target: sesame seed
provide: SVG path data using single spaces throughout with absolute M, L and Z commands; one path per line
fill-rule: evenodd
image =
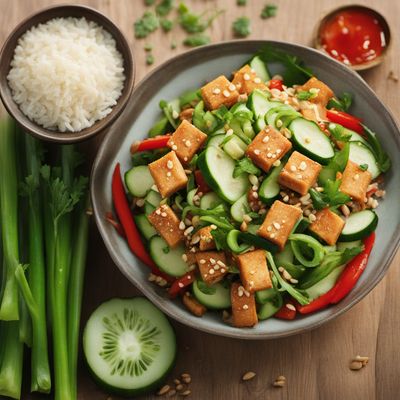
M 320 90 L 321 89 L 316 88 L 312 88 L 308 91 L 313 94 L 318 94 Z
M 294 172 L 298 170 L 297 169 L 296 166 L 292 165 L 291 164 L 290 169 L 293 173 Z
M 290 201 L 289 200 L 289 196 L 287 195 L 286 195 L 283 197 L 283 201 L 286 202 Z
M 359 174 L 355 174 L 357 175 L 354 175 L 354 180 L 359 180 L 359 176 L 360 178 Z
M 244 306 L 243 304 L 243 309 L 246 310 L 249 308 L 247 304 L 245 304 Z
M 256 199 L 258 198 L 258 193 L 257 192 L 253 192 L 252 196 Z
M 308 137 L 305 138 L 305 143 L 309 144 L 310 142 L 311 144 L 311 139 Z
M 183 288 L 184 286 L 185 285 L 181 282 L 179 282 L 178 285 L 180 288 Z
M 154 212 L 158 215 L 162 214 L 161 213 L 161 211 L 162 210 L 158 209 Z
M 279 230 L 281 227 L 281 225 L 277 222 L 273 222 L 273 227 L 274 225 L 275 229 Z
M 180 221 L 179 226 L 180 231 L 181 230 L 185 230 L 186 227 L 184 222 L 182 221 Z
M 175 145 L 173 145 L 172 148 L 172 150 L 176 151 L 177 150 L 177 146 Z
M 162 212 L 161 215 L 161 217 L 165 217 L 163 218 L 167 217 L 167 213 L 166 212 Z
M 310 214 L 309 217 L 310 222 L 315 222 L 317 218 L 316 217 L 314 214 Z
M 229 129 L 226 131 L 226 135 L 229 136 L 233 135 L 234 132 L 233 129 L 229 128 L 231 129 Z
M 273 226 L 268 226 L 267 229 L 267 231 L 271 232 L 273 228 L 271 227 Z
M 270 139 L 270 137 L 269 136 L 265 136 L 262 140 L 263 143 L 267 143 Z
M 181 259 L 182 257 L 182 260 L 186 262 L 188 258 L 186 254 L 182 254 Z
M 270 238 L 273 238 L 271 239 L 275 238 L 276 234 L 275 236 L 275 233 L 272 233 L 270 236 Z
M 139 199 L 136 201 L 136 205 L 139 207 L 142 207 L 144 205 L 145 201 L 144 199 Z
M 256 185 L 258 185 L 258 180 L 257 176 L 256 176 L 252 174 L 249 175 L 249 180 L 251 184 L 255 186 Z
M 210 276 L 211 275 L 215 274 L 215 271 L 212 267 L 209 271 Z
M 258 185 L 253 185 L 252 188 L 253 191 L 257 191 L 258 189 Z
M 184 159 L 184 161 L 188 161 L 188 157 L 185 156 Z
M 224 90 L 223 93 L 224 97 L 228 98 L 229 96 L 230 98 L 230 92 L 228 90 Z
M 235 91 L 236 90 L 236 86 L 235 85 L 231 83 L 228 88 L 230 91 Z
M 218 260 L 217 263 L 219 266 L 223 267 L 226 265 L 220 260 Z
M 300 174 L 297 174 L 296 178 L 297 176 L 297 179 L 301 179 L 304 177 Z
M 218 88 L 214 88 L 216 89 L 213 89 L 213 94 L 220 94 L 221 92 L 222 91 Z
M 276 160 L 275 162 L 274 160 L 273 166 L 276 167 L 280 166 L 281 165 L 281 161 L 280 160 Z
M 194 229 L 194 228 L 195 227 L 191 226 L 189 227 L 184 231 L 184 235 L 186 236 L 190 234 Z
M 167 177 L 171 177 L 172 175 L 172 173 L 168 171 L 166 175 Z
M 250 75 L 246 73 L 243 75 L 243 79 L 246 81 L 250 80 Z
M 217 226 L 213 224 L 211 226 L 210 224 L 210 228 L 213 230 L 216 230 L 217 228 Z
M 227 271 L 223 268 L 221 268 L 220 272 L 223 273 L 225 273 Z
M 206 260 L 204 259 L 200 259 L 199 262 L 201 264 L 205 264 L 206 262 Z
M 186 140 L 185 142 L 185 146 L 188 147 L 192 146 L 191 145 L 191 144 L 190 140 Z
M 301 161 L 300 166 L 299 164 L 299 169 L 303 171 L 305 171 L 307 169 L 307 165 L 305 161 Z
M 254 152 L 255 155 L 260 155 L 261 153 L 262 152 L 258 149 L 254 150 Z
M 296 310 L 295 306 L 289 303 L 287 303 L 286 306 L 286 308 L 291 309 L 289 310 L 295 311 Z
M 254 83 L 258 84 L 261 83 L 261 79 L 258 77 L 257 76 L 254 80 Z
M 215 265 L 216 264 L 216 260 L 214 258 L 210 258 L 209 260 L 210 264 Z
M 267 158 L 271 158 L 272 157 L 272 153 L 268 152 L 270 153 L 267 153 Z
M 173 162 L 170 160 L 168 160 L 167 164 L 167 168 L 170 169 L 174 168 L 173 167 Z
M 298 280 L 294 278 L 291 278 L 290 281 L 291 283 L 296 284 L 298 283 Z
M 215 272 L 216 271 L 220 269 L 220 266 L 219 265 L 215 265 L 214 268 Z

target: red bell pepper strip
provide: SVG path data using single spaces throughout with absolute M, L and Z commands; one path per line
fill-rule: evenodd
M 327 110 L 327 111 L 326 115 L 329 121 L 339 124 L 346 128 L 356 132 L 362 135 L 363 135 L 364 131 L 364 130 L 361 124 L 361 119 L 360 119 L 349 114 L 341 111 L 333 110 Z
M 292 301 L 284 301 L 284 303 L 282 307 L 274 314 L 274 318 L 275 317 L 279 319 L 292 320 L 296 317 L 296 312 L 297 314 L 296 308 Z M 289 303 L 293 308 L 294 309 L 286 307 Z
M 308 314 L 323 309 L 332 304 L 336 304 L 341 300 L 353 289 L 365 268 L 375 240 L 375 231 L 363 240 L 364 246 L 364 250 L 348 263 L 346 267 L 343 271 L 338 280 L 333 288 L 323 295 L 317 298 L 307 305 L 302 306 L 299 303 L 296 310 L 302 314 Z
M 363 240 L 364 246 L 364 250 L 350 261 L 341 275 L 336 285 L 336 290 L 331 301 L 332 304 L 335 304 L 342 300 L 354 287 L 365 269 L 371 252 L 375 241 L 375 231 L 368 236 L 368 237 Z
M 195 170 L 194 173 L 196 183 L 199 189 L 198 191 L 203 193 L 204 194 L 211 191 L 211 190 L 207 184 L 200 170 Z
M 135 224 L 128 202 L 121 177 L 120 169 L 120 165 L 118 162 L 114 170 L 112 180 L 112 193 L 113 203 L 119 220 L 121 224 L 131 251 L 143 262 L 150 267 L 152 273 L 163 278 L 168 282 L 172 282 L 173 278 L 159 270 L 158 268 L 147 252 L 143 244 L 138 230 Z
M 171 137 L 171 135 L 161 135 L 163 136 L 158 136 L 153 138 L 145 139 L 142 141 L 138 142 L 134 142 L 131 146 L 130 150 L 132 154 L 136 152 L 146 151 L 149 150 L 153 150 L 167 147 L 168 142 Z
M 181 277 L 175 280 L 169 289 L 169 294 L 171 298 L 174 298 L 193 282 L 195 278 L 195 274 L 193 270 L 192 272 L 187 273 Z
M 269 89 L 277 89 L 281 91 L 283 90 L 283 80 L 277 79 L 271 79 L 269 82 L 269 86 L 268 84 Z

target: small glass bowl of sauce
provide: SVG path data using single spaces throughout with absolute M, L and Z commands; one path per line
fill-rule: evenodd
M 390 43 L 390 30 L 387 22 L 383 16 L 371 8 L 363 6 L 354 5 L 341 7 L 332 11 L 322 19 L 318 27 L 316 37 L 316 48 L 320 49 L 335 59 L 355 70 L 363 70 L 377 65 L 382 62 Z

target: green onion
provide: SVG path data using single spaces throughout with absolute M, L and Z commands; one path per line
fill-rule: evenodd
M 308 235 L 302 234 L 292 234 L 289 238 L 292 250 L 296 258 L 303 266 L 308 267 L 315 267 L 320 263 L 323 258 L 325 253 L 322 245 L 314 238 Z M 312 255 L 311 259 L 307 258 L 305 254 L 304 254 L 307 249 Z
M 232 230 L 228 233 L 227 238 L 227 244 L 232 252 L 238 254 L 242 253 L 250 248 L 250 245 L 246 244 L 240 244 L 238 243 L 238 239 L 240 232 L 239 230 Z

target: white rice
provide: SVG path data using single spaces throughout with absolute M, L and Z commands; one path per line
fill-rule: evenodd
M 57 18 L 32 28 L 21 37 L 16 48 L 8 77 L 8 81 L 15 101 L 26 116 L 45 128 L 62 132 L 79 131 L 90 126 L 110 113 L 122 93 L 124 79 L 123 58 L 116 48 L 116 43 L 111 34 L 95 23 L 84 18 Z

